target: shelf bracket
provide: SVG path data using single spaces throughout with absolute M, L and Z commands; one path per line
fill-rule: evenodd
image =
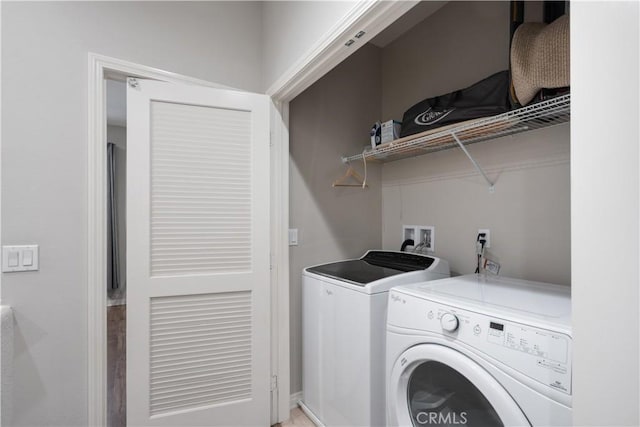
M 455 132 L 451 132 L 451 135 L 461 149 L 471 162 L 477 171 L 482 175 L 489 186 L 489 192 L 494 194 L 495 189 L 494 184 L 488 177 L 484 171 L 471 155 L 463 144 L 458 137 Z

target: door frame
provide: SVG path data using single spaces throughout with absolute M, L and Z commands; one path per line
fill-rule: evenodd
M 170 83 L 194 85 L 219 89 L 238 90 L 230 87 L 94 53 L 89 53 L 88 96 L 87 221 L 88 234 L 87 247 L 88 319 L 88 424 L 94 426 L 107 425 L 107 302 L 106 283 L 107 260 L 106 255 L 107 237 L 106 192 L 107 187 L 106 162 L 106 91 L 105 78 L 124 80 L 127 76 L 164 81 Z M 271 339 L 271 375 L 282 379 L 277 387 L 272 387 L 271 419 L 274 423 L 281 417 L 289 418 L 289 371 L 288 280 L 283 280 L 278 272 L 288 270 L 276 268 L 280 259 L 288 258 L 288 247 L 282 253 L 282 240 L 273 237 L 286 235 L 281 226 L 287 227 L 288 215 L 281 216 L 281 192 L 273 191 L 271 198 L 271 283 L 272 289 L 271 314 L 272 318 Z M 271 107 L 271 182 L 275 189 L 282 188 L 280 180 L 285 172 L 280 170 L 283 148 L 288 155 L 288 133 L 283 127 L 282 114 Z M 287 105 L 279 105 L 279 109 L 286 112 Z M 282 147 L 279 140 L 286 140 L 287 145 Z
M 276 234 L 272 236 L 272 275 L 272 280 L 279 285 L 273 289 L 273 297 L 280 305 L 272 305 L 279 318 L 272 318 L 272 324 L 279 322 L 281 335 L 286 337 L 286 343 L 283 338 L 277 339 L 278 349 L 272 349 L 272 355 L 277 356 L 271 361 L 278 364 L 278 372 L 287 374 L 278 376 L 277 385 L 278 394 L 277 411 L 272 410 L 272 424 L 284 421 L 288 418 L 289 410 L 297 406 L 303 397 L 300 390 L 290 395 L 289 288 L 289 248 L 287 231 L 289 226 L 289 107 L 292 100 L 317 81 L 383 30 L 419 3 L 421 0 L 359 0 L 345 16 L 341 19 L 277 80 L 266 91 L 274 103 L 275 120 L 282 125 L 273 127 L 272 142 L 272 166 L 276 169 L 272 174 L 272 193 L 279 206 L 272 206 L 272 215 L 277 215 L 272 230 Z M 360 37 L 354 37 L 361 31 L 365 33 Z M 278 418 L 274 419 L 274 413 L 281 414 Z M 348 45 L 349 40 L 354 42 Z

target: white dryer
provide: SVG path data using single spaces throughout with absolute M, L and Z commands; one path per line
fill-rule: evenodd
M 299 404 L 316 424 L 330 426 L 382 426 L 386 424 L 385 405 L 385 332 L 388 290 L 394 286 L 416 282 L 422 282 L 449 277 L 449 263 L 436 257 L 400 252 L 372 250 L 359 259 L 342 261 L 306 268 L 303 273 L 302 281 L 303 307 L 303 401 Z
M 569 287 L 513 279 L 467 275 L 434 282 L 401 286 L 390 290 L 387 321 L 387 411 L 389 426 L 425 426 L 458 424 L 470 426 L 567 426 L 572 424 L 572 344 L 570 320 L 571 308 Z

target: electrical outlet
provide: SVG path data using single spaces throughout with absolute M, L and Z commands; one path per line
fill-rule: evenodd
M 490 230 L 491 229 L 478 229 L 478 235 L 484 233 L 486 242 L 484 247 L 486 248 L 490 248 L 491 247 Z

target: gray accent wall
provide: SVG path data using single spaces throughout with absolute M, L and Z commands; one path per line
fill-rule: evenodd
M 435 226 L 435 255 L 447 259 L 454 274 L 472 274 L 476 267 L 475 242 L 479 227 L 491 230 L 491 256 L 502 264 L 501 276 L 571 285 L 570 188 L 570 139 L 569 124 L 560 126 L 471 145 L 467 149 L 495 182 L 495 193 L 490 194 L 487 185 L 461 150 L 456 148 L 419 157 L 388 163 L 383 166 L 383 248 L 398 249 L 402 241 L 402 225 Z M 382 105 L 383 119 L 401 119 L 404 111 L 420 100 L 466 87 L 494 73 L 509 68 L 509 2 L 450 2 L 382 50 Z
M 509 2 L 503 1 L 492 2 L 480 1 L 451 1 L 388 45 L 382 51 L 382 110 L 383 120 L 394 118 L 401 121 L 404 111 L 419 101 L 466 87 L 494 73 L 508 68 L 509 60 Z
M 444 151 L 417 158 L 385 164 L 383 171 L 383 248 L 398 250 L 402 241 L 402 224 L 435 226 L 435 255 L 448 260 L 453 274 L 472 274 L 476 267 L 475 241 L 479 228 L 491 230 L 491 246 L 486 253 L 501 264 L 500 276 L 571 285 L 570 151 L 569 124 L 564 124 L 557 127 L 469 146 L 469 151 L 495 182 L 495 192 L 491 194 L 486 183 L 459 149 Z
M 348 168 L 340 162 L 341 156 L 362 150 L 369 142 L 369 128 L 380 118 L 380 49 L 367 44 L 292 101 L 290 107 L 290 227 L 299 229 L 299 245 L 290 247 L 290 272 L 291 393 L 302 390 L 302 356 L 301 274 L 304 267 L 337 260 L 359 258 L 366 250 L 381 247 L 381 192 L 380 165 L 369 164 L 367 180 L 369 187 L 365 189 L 354 187 L 332 188 L 332 182 L 342 176 Z M 354 167 L 363 175 L 362 162 L 357 162 Z
M 291 102 L 290 227 L 300 229 L 300 246 L 290 248 L 291 338 L 291 393 L 301 391 L 301 330 L 300 273 L 305 266 L 336 260 L 357 257 L 366 250 L 379 247 L 398 251 L 402 242 L 402 224 L 435 226 L 435 254 L 449 261 L 454 274 L 474 273 L 475 267 L 475 241 L 478 228 L 490 228 L 492 243 L 490 255 L 502 264 L 501 275 L 571 285 L 570 130 L 567 125 L 472 145 L 468 149 L 496 183 L 493 195 L 462 152 L 454 149 L 381 165 L 381 181 L 371 181 L 366 194 L 351 190 L 331 189 L 330 184 L 344 169 L 339 162 L 340 156 L 358 153 L 367 142 L 366 132 L 376 120 L 402 119 L 403 112 L 418 101 L 465 87 L 508 67 L 509 25 L 509 2 L 450 2 L 382 49 L 367 45 Z M 361 170 L 362 161 L 354 165 Z

